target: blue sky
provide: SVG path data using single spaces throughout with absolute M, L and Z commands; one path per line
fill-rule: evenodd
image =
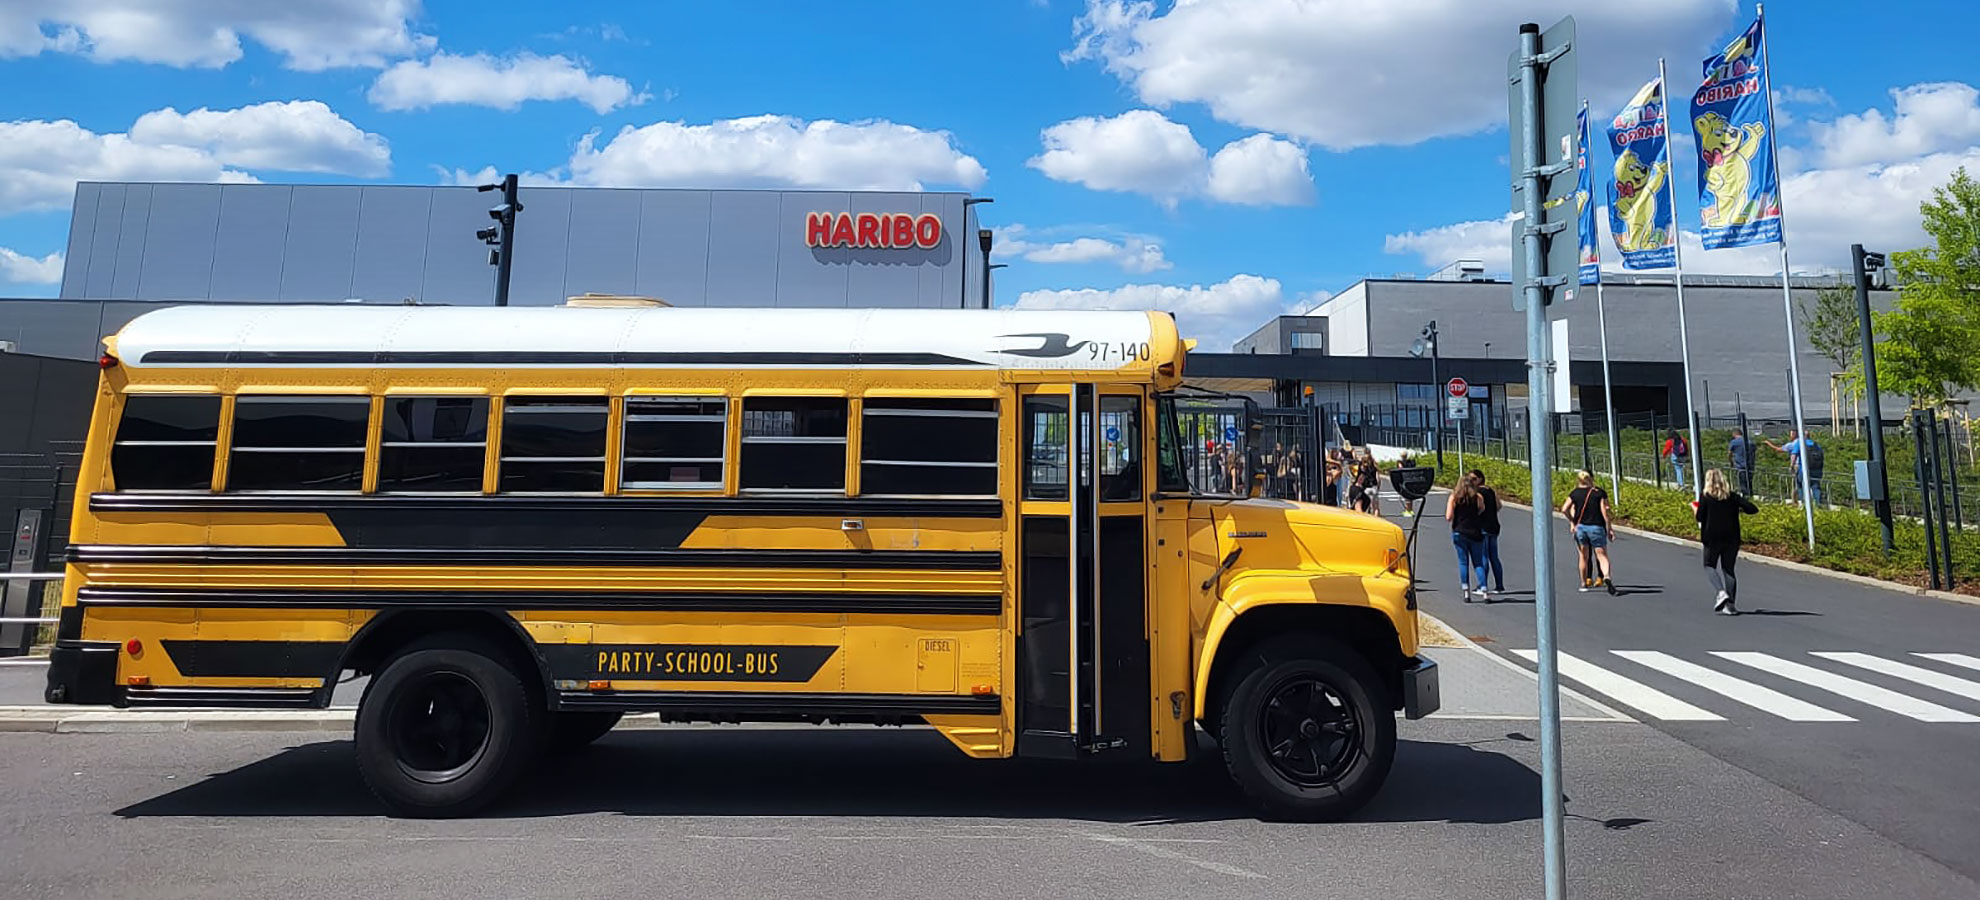
M 1373 273 L 1426 272 L 1463 255 L 1505 268 L 1504 57 L 1518 22 L 1575 13 L 1582 33 L 1581 82 L 1601 120 L 1667 57 L 1676 83 L 1752 19 L 1750 2 L 1674 0 L 1651 4 L 1429 0 L 1204 0 L 1178 5 L 1097 0 L 736 4 L 330 0 L 297 5 L 188 2 L 161 13 L 149 0 L 0 3 L 0 162 L 0 296 L 53 295 L 75 179 L 444 182 L 499 168 L 572 184 L 960 188 L 997 199 L 982 218 L 1004 234 L 998 300 L 1034 306 L 1154 306 L 1177 310 L 1193 328 L 1219 342 Z M 1917 244 L 1916 203 L 1957 164 L 1980 166 L 1980 66 L 1968 45 L 1969 5 L 1948 0 L 1879 5 L 1806 0 L 1776 5 L 1769 20 L 1786 176 L 1786 216 L 1797 269 L 1841 264 L 1850 241 L 1893 247 Z M 1775 272 L 1772 249 L 1688 254 L 1690 271 Z M 1693 183 L 1680 151 L 1679 186 Z

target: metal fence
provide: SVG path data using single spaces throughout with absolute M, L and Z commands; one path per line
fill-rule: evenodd
M 1267 408 L 1259 410 L 1261 427 L 1256 446 L 1250 445 L 1244 405 L 1227 401 L 1180 401 L 1176 411 L 1182 442 L 1182 459 L 1193 488 L 1207 493 L 1240 494 L 1248 490 L 1244 480 L 1247 469 L 1265 473 L 1264 495 L 1273 498 L 1318 502 L 1323 494 L 1325 450 L 1332 444 L 1324 427 L 1328 419 L 1320 407 Z

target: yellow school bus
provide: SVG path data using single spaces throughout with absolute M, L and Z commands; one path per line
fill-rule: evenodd
M 123 706 L 325 708 L 340 677 L 369 676 L 353 725 L 356 763 L 378 798 L 399 815 L 464 815 L 496 798 L 542 756 L 588 744 L 635 711 L 673 720 L 927 724 L 969 756 L 1180 762 L 1199 752 L 1198 729 L 1219 743 L 1233 778 L 1267 816 L 1313 820 L 1348 814 L 1378 790 L 1393 761 L 1397 711 L 1420 717 L 1437 708 L 1436 669 L 1419 655 L 1415 605 L 1402 531 L 1377 517 L 1192 488 L 1183 475 L 1171 393 L 1182 384 L 1186 345 L 1169 315 L 1140 312 L 200 306 L 149 312 L 108 339 L 76 501 L 48 701 Z

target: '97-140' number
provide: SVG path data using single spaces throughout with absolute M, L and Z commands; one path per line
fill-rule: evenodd
M 1147 361 L 1150 357 L 1149 343 L 1143 342 L 1110 342 L 1088 341 L 1089 359 L 1097 361 Z

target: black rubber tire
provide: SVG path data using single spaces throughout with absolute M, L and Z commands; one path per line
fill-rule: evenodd
M 444 818 L 470 815 L 499 798 L 541 753 L 546 713 L 500 648 L 469 634 L 437 635 L 410 646 L 386 664 L 370 682 L 359 704 L 354 730 L 357 764 L 368 787 L 395 815 L 419 818 Z M 437 769 L 402 755 L 441 755 L 451 759 L 464 751 L 439 749 L 443 744 L 427 738 L 425 729 L 449 716 L 456 722 L 473 719 L 480 715 L 479 738 L 469 737 L 454 743 L 473 746 L 457 764 Z M 456 714 L 475 705 L 472 700 L 446 703 L 452 712 L 442 713 L 432 697 L 437 685 L 454 700 L 479 696 L 479 713 Z
M 1348 817 L 1376 795 L 1392 767 L 1396 748 L 1396 722 L 1381 681 L 1363 657 L 1341 643 L 1324 637 L 1291 635 L 1266 641 L 1245 651 L 1226 683 L 1232 685 L 1221 706 L 1216 730 L 1230 776 L 1266 818 L 1291 821 L 1333 821 Z M 1350 757 L 1334 776 L 1314 784 L 1303 784 L 1281 772 L 1270 760 L 1262 725 L 1268 704 L 1280 686 L 1307 679 L 1338 695 L 1343 712 L 1353 716 L 1355 728 Z
M 557 711 L 549 714 L 546 750 L 551 753 L 568 753 L 584 748 L 610 732 L 622 719 L 624 713 L 612 711 Z

